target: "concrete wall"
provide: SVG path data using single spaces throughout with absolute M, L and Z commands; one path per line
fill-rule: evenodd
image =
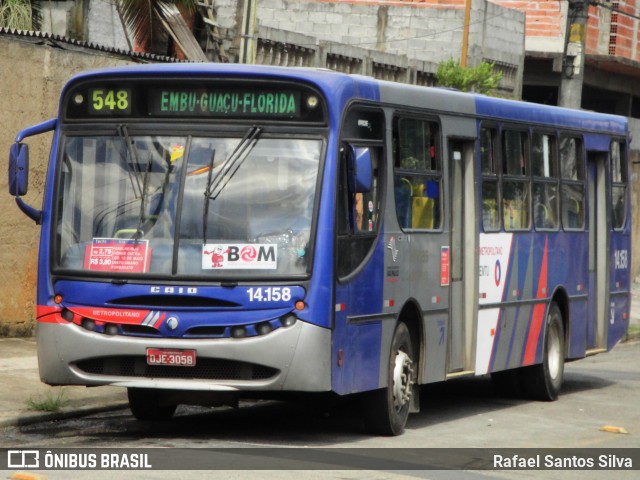
M 96 43 L 121 49 L 130 49 L 126 40 L 123 26 L 118 14 L 113 0 L 92 0 L 89 6 L 87 17 L 87 40 Z
M 0 37 L 0 70 L 3 74 L 0 83 L 0 157 L 4 166 L 1 170 L 0 181 L 0 194 L 3 200 L 3 206 L 0 210 L 0 264 L 3 274 L 2 288 L 0 292 L 0 335 L 27 335 L 31 333 L 35 314 L 35 289 L 37 252 L 40 228 L 19 211 L 7 189 L 6 164 L 9 148 L 19 130 L 55 116 L 57 112 L 59 94 L 64 83 L 75 73 L 85 69 L 132 63 L 104 55 L 73 52 L 36 44 L 41 42 Z M 52 135 L 38 137 L 29 142 L 31 163 L 29 193 L 26 200 L 38 208 L 41 204 L 42 192 Z
M 257 28 L 267 28 L 303 34 L 317 39 L 307 47 L 313 47 L 320 42 L 330 42 L 406 57 L 409 62 L 427 62 L 436 64 L 450 58 L 459 59 L 462 49 L 464 9 L 458 8 L 465 4 L 438 1 L 435 6 L 428 2 L 413 4 L 409 2 L 398 5 L 391 2 L 377 1 L 357 2 L 349 1 L 259 0 L 257 8 Z M 473 0 L 470 22 L 468 64 L 474 66 L 485 60 L 496 63 L 509 77 L 506 81 L 511 82 L 507 89 L 512 97 L 520 98 L 525 52 L 524 37 L 525 14 L 519 10 L 510 9 L 482 0 Z M 227 39 L 236 38 L 240 21 L 237 12 L 242 0 L 220 0 L 216 2 L 218 25 L 227 32 Z M 231 56 L 231 62 L 235 61 L 236 46 L 229 40 L 224 48 Z
M 640 203 L 640 120 L 631 118 L 629 120 L 629 127 L 632 140 L 631 147 L 631 184 L 632 188 L 631 193 L 632 223 L 632 261 L 631 265 L 632 271 L 632 280 L 640 284 L 640 210 L 638 207 Z

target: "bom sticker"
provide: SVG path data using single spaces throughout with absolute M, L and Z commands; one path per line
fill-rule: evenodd
M 277 269 L 277 245 L 271 244 L 204 244 L 202 254 L 202 270 L 223 269 Z

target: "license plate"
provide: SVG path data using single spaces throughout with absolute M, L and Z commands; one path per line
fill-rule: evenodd
M 192 367 L 196 365 L 196 350 L 191 350 L 161 349 L 147 348 L 147 365 L 158 365 L 179 366 Z

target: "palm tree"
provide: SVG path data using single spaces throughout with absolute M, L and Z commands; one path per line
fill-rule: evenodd
M 195 13 L 197 6 L 197 0 L 117 0 L 118 10 L 124 21 L 132 32 L 137 48 L 143 51 L 148 51 L 153 45 L 154 40 L 158 38 L 163 30 L 161 26 L 158 10 L 159 3 L 174 4 L 180 9 L 183 14 L 191 14 Z

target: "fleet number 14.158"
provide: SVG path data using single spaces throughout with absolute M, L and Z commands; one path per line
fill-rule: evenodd
M 249 299 L 250 302 L 274 302 L 283 301 L 287 302 L 291 300 L 291 289 L 288 287 L 257 287 L 248 289 Z

